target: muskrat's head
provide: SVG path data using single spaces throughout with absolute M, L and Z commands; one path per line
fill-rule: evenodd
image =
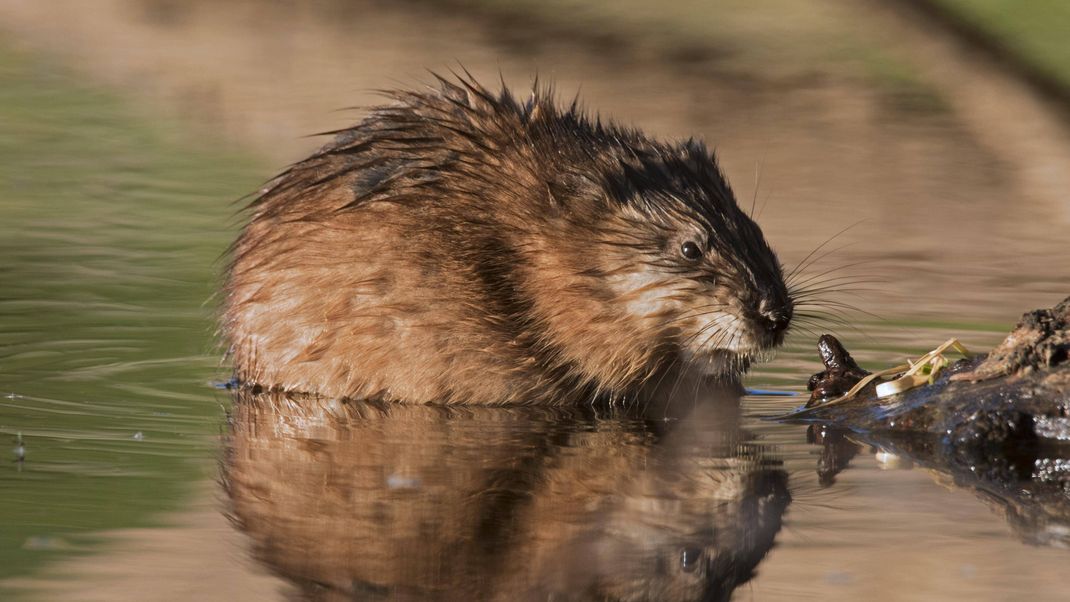
M 562 229 L 571 240 L 557 242 L 556 250 L 568 249 L 571 274 L 583 273 L 599 283 L 588 287 L 571 283 L 573 290 L 583 290 L 593 310 L 600 303 L 599 318 L 608 325 L 588 340 L 588 349 L 601 344 L 611 351 L 590 355 L 635 373 L 654 363 L 694 367 L 708 374 L 739 374 L 754 358 L 783 343 L 795 309 L 778 258 L 766 242 L 758 225 L 741 209 L 710 151 L 695 140 L 673 145 L 652 141 L 635 131 L 595 126 L 588 130 L 575 126 L 567 129 L 584 152 L 555 154 L 564 158 L 553 165 L 549 197 L 561 206 L 561 221 L 571 226 Z M 571 327 L 588 335 L 594 330 L 575 321 Z M 557 146 L 569 138 L 558 133 L 551 137 Z M 651 350 L 644 359 L 626 350 Z M 555 156 L 548 147 L 540 152 Z
M 664 328 L 663 335 L 671 337 L 685 359 L 715 370 L 744 368 L 749 359 L 782 343 L 793 316 L 793 306 L 778 258 L 768 245 L 758 225 L 737 204 L 733 194 L 711 155 L 702 145 L 690 141 L 677 148 L 655 148 L 654 152 L 640 153 L 621 163 L 619 170 L 606 175 L 604 187 L 612 216 L 609 221 L 627 229 L 629 242 L 622 248 L 614 236 L 624 236 L 624 230 L 603 233 L 605 259 L 611 267 L 610 284 L 625 302 L 630 314 Z

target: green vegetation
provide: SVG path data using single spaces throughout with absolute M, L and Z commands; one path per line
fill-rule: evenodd
M 1065 88 L 1070 89 L 1070 3 L 1060 0 L 932 0 L 937 4 L 951 11 L 968 23 L 987 33 L 1022 60 L 1055 79 Z
M 161 512 L 178 508 L 194 482 L 212 475 L 225 398 L 212 390 L 208 383 L 221 375 L 214 346 L 210 296 L 215 288 L 218 257 L 230 239 L 234 200 L 257 185 L 256 169 L 246 161 L 179 142 L 159 124 L 149 125 L 111 96 L 81 84 L 54 67 L 0 47 L 0 281 L 0 578 L 27 574 L 47 560 L 93 549 L 90 533 L 110 529 L 150 525 Z M 15 463 L 15 440 L 20 432 L 26 444 L 26 462 Z M 10 595 L 0 583 L 0 599 Z

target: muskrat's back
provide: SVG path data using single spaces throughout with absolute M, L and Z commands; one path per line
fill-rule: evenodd
M 756 225 L 738 208 L 711 155 L 698 143 L 668 145 L 651 141 L 638 132 L 593 122 L 573 108 L 561 110 L 542 92 L 521 104 L 505 90 L 495 95 L 469 80 L 443 82 L 437 91 L 394 93 L 395 104 L 380 108 L 317 153 L 282 173 L 251 206 L 252 218 L 233 246 L 222 325 L 238 379 L 246 383 L 336 397 L 451 403 L 562 403 L 604 395 L 629 395 L 670 372 L 694 371 L 732 376 L 746 367 L 752 355 L 781 342 L 792 310 L 779 263 Z

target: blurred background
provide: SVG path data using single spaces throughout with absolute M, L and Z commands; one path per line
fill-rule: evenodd
M 225 249 L 241 224 L 241 198 L 326 141 L 311 135 L 354 124 L 383 89 L 423 86 L 437 73 L 466 69 L 486 84 L 529 89 L 536 76 L 567 100 L 578 94 L 589 110 L 664 138 L 699 136 L 715 149 L 742 205 L 756 204 L 759 224 L 787 266 L 814 257 L 811 273 L 848 277 L 830 284 L 829 322 L 864 364 L 886 366 L 957 336 L 980 350 L 994 345 L 1025 310 L 1053 305 L 1070 292 L 1070 4 L 1054 0 L 630 0 L 582 2 L 577 0 L 262 0 L 0 0 L 0 435 L 11 447 L 0 466 L 0 596 L 33 599 L 274 599 L 289 595 L 291 584 L 260 566 L 220 510 L 217 469 L 228 398 L 211 387 L 228 376 L 214 338 L 213 301 Z M 793 504 L 774 550 L 734 599 L 1005 599 L 1026 591 L 1048 600 L 1065 596 L 1065 550 L 1026 546 L 973 494 L 949 490 L 921 469 L 888 474 L 872 454 L 836 490 L 821 489 L 812 475 L 815 451 L 788 427 L 754 426 L 779 452 L 793 477 Z M 813 332 L 797 332 L 777 359 L 751 374 L 751 385 L 788 392 L 804 390 L 806 376 L 817 369 Z M 755 400 L 755 412 L 798 402 Z

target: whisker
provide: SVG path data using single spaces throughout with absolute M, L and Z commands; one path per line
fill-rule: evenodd
M 817 320 L 817 323 L 812 322 L 808 322 L 815 326 L 823 328 L 828 327 L 831 329 L 830 324 L 834 324 L 840 327 L 848 329 L 868 339 L 872 340 L 872 336 L 856 324 L 836 315 L 828 314 L 812 315 L 806 317 L 812 320 Z
M 699 317 L 713 313 L 720 310 L 719 309 L 727 306 L 727 304 L 718 302 L 704 305 L 686 311 L 680 315 L 664 323 L 667 325 L 681 320 Z M 688 315 L 688 312 L 702 312 L 700 313 Z M 701 311 L 707 309 L 710 311 Z
M 834 326 L 849 328 L 854 327 L 851 323 L 837 316 L 827 315 L 825 316 L 814 316 L 808 319 L 801 320 L 801 323 L 808 324 L 817 328 L 822 328 Z
M 806 270 L 820 264 L 831 256 L 857 244 L 857 241 L 843 244 L 837 247 L 829 249 L 814 257 L 804 265 L 797 266 L 791 275 L 792 280 L 804 274 Z M 830 272 L 845 268 L 834 266 L 825 271 Z M 861 260 L 859 261 L 876 262 L 875 258 L 868 260 Z
M 684 346 L 688 345 L 706 332 L 717 327 L 721 325 L 721 319 L 715 319 L 708 324 L 699 329 L 697 332 L 691 335 L 686 339 L 685 338 Z
M 839 336 L 841 331 L 840 326 L 822 323 L 804 322 L 806 323 L 800 323 L 799 327 L 806 330 L 810 336 L 819 337 L 818 331 L 823 334 L 830 333 Z
M 868 259 L 855 261 L 831 267 L 823 271 L 806 277 L 806 279 L 799 281 L 788 281 L 787 283 L 794 287 L 804 286 L 811 281 L 833 273 L 863 265 L 877 263 L 878 259 Z M 799 277 L 803 276 L 802 272 L 796 272 L 794 276 Z M 854 275 L 846 275 L 842 277 L 851 277 Z
M 754 188 L 752 196 L 752 202 L 749 214 L 750 219 L 754 219 L 754 215 L 761 178 L 761 161 L 755 161 L 755 171 Z
M 793 331 L 797 328 L 802 330 L 810 336 L 815 338 L 819 336 L 815 331 L 810 328 L 807 322 L 802 322 L 798 324 L 793 323 L 789 328 L 785 338 L 789 337 L 797 333 Z
M 839 287 L 849 288 L 861 284 L 887 284 L 888 281 L 884 279 L 866 278 L 858 278 L 850 279 L 846 277 L 834 278 L 814 283 L 807 287 L 795 289 L 791 291 L 794 295 L 799 295 L 808 294 L 816 291 L 827 290 Z
M 760 218 L 773 195 L 773 191 L 771 189 L 766 196 L 761 207 L 758 209 L 757 216 L 753 219 L 756 221 Z
M 788 275 L 785 279 L 790 280 L 793 275 L 801 271 L 808 260 L 834 240 L 845 233 L 849 230 L 864 222 L 864 219 L 856 222 L 846 227 L 827 239 L 816 247 L 800 262 L 796 266 Z
M 840 286 L 848 286 L 858 284 L 886 284 L 890 281 L 886 278 L 873 276 L 854 274 L 846 274 L 848 275 L 832 276 L 826 277 L 819 280 L 814 279 L 810 279 L 806 282 L 793 285 L 789 287 L 789 292 L 795 294 L 799 294 L 814 290 L 818 287 L 835 285 Z
M 804 307 L 813 307 L 822 308 L 820 307 L 837 308 L 860 313 L 880 321 L 886 321 L 886 318 L 880 315 L 860 308 L 852 304 L 839 301 L 823 300 L 819 302 L 807 301 L 798 305 Z
M 883 291 L 884 289 L 872 287 L 855 287 L 832 287 L 824 289 L 807 292 L 796 296 L 792 296 L 792 300 L 797 304 L 801 301 L 811 301 L 824 299 L 828 295 L 832 294 L 856 297 L 862 297 L 862 293 L 875 293 Z

